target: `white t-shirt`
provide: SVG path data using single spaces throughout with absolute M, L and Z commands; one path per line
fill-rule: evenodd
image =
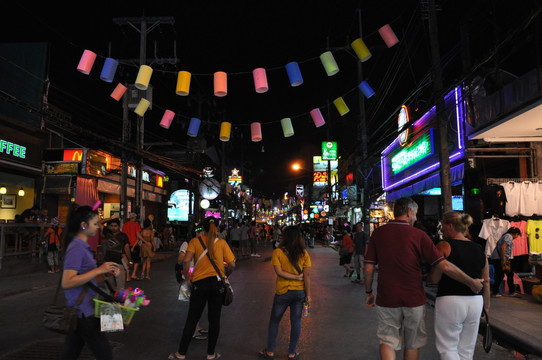
M 535 195 L 535 189 L 537 184 L 529 181 L 525 181 L 521 183 L 521 191 L 520 214 L 526 216 L 530 217 L 538 211 L 538 204 Z
M 484 218 L 482 228 L 478 236 L 486 240 L 485 253 L 487 257 L 490 257 L 494 250 L 498 241 L 505 232 L 509 229 L 510 225 L 508 220 L 501 219 L 497 218 L 490 218 L 485 220 Z
M 501 185 L 504 188 L 507 201 L 506 208 L 506 216 L 515 216 L 520 214 L 520 204 L 522 195 L 521 191 L 522 189 L 521 184 L 514 182 L 502 183 Z

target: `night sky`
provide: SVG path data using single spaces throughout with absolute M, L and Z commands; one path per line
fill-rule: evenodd
M 231 151 L 227 161 L 231 166 L 242 169 L 250 179 L 256 193 L 279 194 L 290 184 L 305 180 L 289 173 L 288 165 L 297 158 L 309 164 L 312 155 L 318 155 L 323 140 L 338 141 L 340 155 L 345 156 L 354 151 L 359 117 L 358 60 L 349 44 L 360 36 L 357 8 L 361 9 L 362 37 L 374 56 L 363 64 L 363 80 L 368 81 L 376 92 L 375 96 L 365 100 L 369 157 L 378 158 L 381 150 L 396 137 L 396 110 L 404 103 L 421 112 L 434 102 L 430 79 L 431 59 L 427 21 L 423 19 L 423 5 L 418 1 L 357 1 L 323 2 L 296 1 L 250 2 L 154 1 L 142 7 L 138 2 L 95 1 L 79 9 L 42 4 L 37 6 L 27 1 L 3 1 L 0 42 L 50 42 L 50 103 L 73 114 L 73 123 L 92 132 L 120 140 L 122 125 L 122 106 L 108 96 L 118 81 L 134 82 L 139 66 L 130 59 L 139 59 L 140 35 L 133 27 L 116 25 L 112 19 L 127 17 L 174 17 L 174 25 L 159 25 L 150 32 L 147 41 L 147 64 L 152 66 L 153 108 L 145 114 L 145 142 L 173 142 L 171 147 L 151 147 L 149 151 L 185 150 L 189 139 L 186 134 L 189 120 L 194 116 L 202 120 L 198 138 L 206 140 L 206 147 L 223 147 L 217 139 L 221 120 L 232 122 L 231 140 L 225 144 Z M 539 6 L 536 1 L 509 2 L 501 1 L 449 1 L 437 1 L 440 48 L 443 65 L 445 88 L 465 77 L 464 60 L 461 56 L 459 19 L 465 19 L 470 30 L 470 69 L 481 63 L 490 69 L 496 62 L 507 71 L 517 75 L 533 67 L 534 59 L 519 56 L 524 49 L 520 46 L 509 56 L 483 63 L 488 51 L 515 29 Z M 104 60 L 108 55 L 121 61 L 112 85 L 98 79 Z M 90 75 L 83 75 L 75 70 L 84 49 L 95 51 L 99 55 Z M 228 96 L 221 98 L 213 96 L 212 75 L 216 71 L 228 72 Z M 178 70 L 190 71 L 192 75 L 190 95 L 182 98 L 174 93 Z M 305 83 L 298 87 L 290 87 L 285 66 L 291 60 L 299 63 Z M 266 67 L 269 91 L 263 94 L 254 92 L 252 69 Z M 338 74 L 327 77 L 318 56 L 327 50 L 332 51 L 340 69 Z M 377 29 L 389 23 L 401 41 L 388 50 Z M 250 140 L 250 124 L 254 120 L 262 123 L 263 141 L 255 143 Z M 295 134 L 292 138 L 283 138 L 279 120 L 291 116 Z M 161 129 L 158 124 L 166 108 L 177 114 L 169 130 Z M 341 118 L 331 102 L 341 95 L 351 110 Z M 319 107 L 327 124 L 319 129 L 314 126 L 309 111 Z M 74 140 L 92 148 L 92 137 L 77 136 Z M 130 117 L 134 129 L 136 116 L 132 113 Z M 176 55 L 174 64 L 166 61 Z

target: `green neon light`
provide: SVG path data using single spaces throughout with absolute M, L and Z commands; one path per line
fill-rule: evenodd
M 26 147 L 21 145 L 17 144 L 1 139 L 0 140 L 0 153 L 4 153 L 7 155 L 9 155 L 23 159 L 26 158 Z
M 427 131 L 413 142 L 408 148 L 405 148 L 392 157 L 391 162 L 391 168 L 394 175 L 402 171 L 430 155 L 433 154 L 432 134 L 431 131 Z
M 324 141 L 323 143 L 322 141 L 322 160 L 336 160 L 337 158 L 337 142 L 328 141 Z

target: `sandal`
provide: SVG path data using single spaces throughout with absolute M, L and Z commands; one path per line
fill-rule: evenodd
M 140 278 L 136 276 L 132 276 L 132 280 L 142 280 Z
M 181 360 L 185 360 L 186 358 L 186 356 L 181 355 L 177 352 L 176 352 L 168 355 L 168 359 L 171 360 L 177 359 Z
M 276 357 L 273 355 L 269 355 L 267 349 L 264 349 L 259 352 L 258 353 L 258 358 L 272 360 Z
M 203 335 L 207 335 L 208 333 L 208 329 L 201 328 L 198 332 Z
M 197 334 L 199 335 L 194 335 L 191 337 L 197 340 L 207 340 L 207 336 L 202 334 Z
M 299 360 L 300 358 L 300 354 L 298 353 L 294 353 L 296 354 L 292 357 L 291 358 L 289 354 L 288 357 L 288 359 L 293 360 Z
M 216 352 L 215 353 L 213 356 L 214 357 L 209 357 L 209 355 L 207 355 L 207 360 L 216 360 L 221 358 L 221 354 Z

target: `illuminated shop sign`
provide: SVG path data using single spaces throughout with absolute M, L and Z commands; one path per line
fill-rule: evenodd
M 313 181 L 314 185 L 327 185 L 328 179 L 328 175 L 326 171 L 317 171 L 313 172 Z
M 63 161 L 82 161 L 83 157 L 83 149 L 65 149 L 67 150 L 63 150 Z
M 391 158 L 391 168 L 394 175 L 400 172 L 434 153 L 433 133 L 432 129 L 430 129 L 414 140 L 410 146 L 404 148 Z
M 239 170 L 235 168 L 234 168 L 230 177 L 228 177 L 228 182 L 232 185 L 240 185 L 242 182 L 242 176 L 239 175 Z
M 26 147 L 12 142 L 7 141 L 3 139 L 0 139 L 0 153 L 4 153 L 4 154 L 13 156 L 18 158 L 25 159 L 26 157 Z
M 407 126 L 410 121 L 410 116 L 408 107 L 406 105 L 402 105 L 398 116 L 398 131 L 400 132 L 399 137 L 399 142 L 401 146 L 405 146 L 407 143 L 409 139 L 410 131 L 408 127 Z
M 337 158 L 337 142 L 328 141 L 324 141 L 323 143 L 322 141 L 322 159 L 325 160 L 336 160 Z

